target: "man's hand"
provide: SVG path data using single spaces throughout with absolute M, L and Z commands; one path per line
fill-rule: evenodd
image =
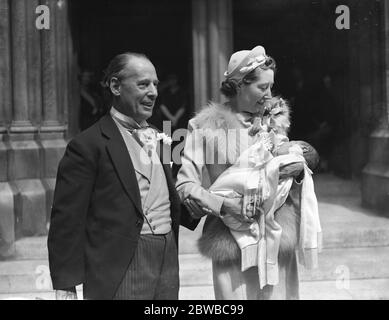
M 199 219 L 204 216 L 213 212 L 209 209 L 201 206 L 200 205 L 196 200 L 191 198 L 187 198 L 184 202 L 184 204 L 187 208 L 193 219 Z
M 60 290 L 56 290 L 56 300 L 77 300 L 77 293 L 75 288 L 70 288 L 72 289 Z

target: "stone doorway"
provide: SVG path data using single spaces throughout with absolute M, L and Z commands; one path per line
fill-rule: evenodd
M 379 3 L 368 1 L 357 2 L 325 0 L 311 1 L 290 1 L 250 0 L 233 2 L 234 50 L 248 49 L 260 44 L 264 46 L 269 54 L 276 58 L 278 68 L 274 90 L 289 100 L 292 106 L 292 126 L 290 135 L 293 140 L 306 140 L 315 146 L 321 155 L 323 168 L 345 178 L 359 177 L 368 160 L 369 136 L 378 124 L 378 105 L 383 102 L 382 89 L 382 73 L 378 67 L 382 62 L 381 50 L 378 42 L 382 28 Z M 336 8 L 340 3 L 350 8 L 351 22 L 351 30 L 338 30 L 334 24 L 337 17 Z
M 127 51 L 140 52 L 146 54 L 156 66 L 157 72 L 162 85 L 167 76 L 173 73 L 177 75 L 182 87 L 192 88 L 192 52 L 191 29 L 191 1 L 141 0 L 132 1 L 124 0 L 111 1 L 103 0 L 90 0 L 76 1 L 72 0 L 70 13 L 73 36 L 78 57 L 79 77 L 80 82 L 92 83 L 91 86 L 101 106 L 97 114 L 92 115 L 90 108 L 83 106 L 82 101 L 70 120 L 74 134 L 88 127 L 109 109 L 101 88 L 99 82 L 103 76 L 103 71 L 111 59 L 116 55 Z M 189 94 L 188 103 L 188 114 L 192 109 L 192 98 Z M 153 117 L 150 122 L 158 125 L 159 119 Z M 157 115 L 158 111 L 157 104 L 153 114 Z

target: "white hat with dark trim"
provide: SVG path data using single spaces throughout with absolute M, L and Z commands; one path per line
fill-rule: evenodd
M 223 75 L 228 79 L 234 79 L 239 80 L 243 78 L 247 74 L 258 67 L 262 65 L 267 61 L 268 57 L 263 46 L 257 46 L 251 50 L 244 50 L 235 52 L 231 57 L 228 64 L 227 70 Z

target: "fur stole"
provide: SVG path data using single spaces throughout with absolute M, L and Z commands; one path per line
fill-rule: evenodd
M 240 259 L 241 253 L 239 248 L 229 229 L 220 219 L 215 216 L 208 216 L 205 223 L 202 236 L 199 238 L 198 243 L 199 250 L 201 254 L 219 263 L 224 265 L 240 263 Z M 291 254 L 293 254 L 297 246 L 298 242 L 300 219 L 298 207 L 294 204 L 289 196 L 287 200 L 275 213 L 275 220 L 279 223 L 282 228 L 282 232 L 279 251 L 279 264 L 283 265 L 287 263 Z
M 204 226 L 203 233 L 198 242 L 199 252 L 205 256 L 223 264 L 237 263 L 240 259 L 240 250 L 235 240 L 228 229 L 220 219 L 214 216 L 208 216 Z M 298 242 L 299 226 L 300 222 L 299 213 L 299 201 L 296 201 L 289 196 L 285 204 L 275 212 L 275 220 L 282 226 L 282 232 L 279 255 L 279 260 L 280 264 L 287 261 L 290 254 L 294 252 Z M 234 112 L 227 106 L 215 103 L 211 103 L 201 110 L 191 122 L 196 129 L 213 130 L 213 137 L 217 136 L 219 144 L 229 142 L 217 135 L 217 130 L 237 129 L 242 128 L 242 124 Z M 270 100 L 265 108 L 262 124 L 266 124 L 268 128 L 273 130 L 277 133 L 286 135 L 290 124 L 290 113 L 288 104 L 282 98 L 276 97 Z M 239 155 L 235 154 L 235 157 L 228 157 L 228 162 L 232 164 Z M 208 136 L 206 139 L 214 142 L 213 138 Z
M 206 106 L 201 109 L 201 110 L 191 121 L 196 128 L 215 130 L 222 129 L 226 131 L 229 129 L 237 129 L 242 127 L 241 123 L 235 113 L 226 105 L 211 102 Z M 286 135 L 290 126 L 290 109 L 287 101 L 279 97 L 274 97 L 266 102 L 262 123 L 268 126 L 269 130 L 272 129 L 277 133 L 284 134 Z

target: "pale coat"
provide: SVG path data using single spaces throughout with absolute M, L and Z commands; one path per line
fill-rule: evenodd
M 189 195 L 200 203 L 204 207 L 211 209 L 213 214 L 208 215 L 204 226 L 203 235 L 199 242 L 200 252 L 216 261 L 223 263 L 237 262 L 240 258 L 240 250 L 228 229 L 218 217 L 220 217 L 220 211 L 223 201 L 223 197 L 211 193 L 207 190 L 219 176 L 223 172 L 235 162 L 243 150 L 254 143 L 254 138 L 249 135 L 251 124 L 244 115 L 232 112 L 228 106 L 217 104 L 211 104 L 206 107 L 194 118 L 189 121 L 188 133 L 182 158 L 182 166 L 178 174 L 176 186 L 180 197 L 183 202 Z M 299 184 L 295 183 L 285 204 L 278 211 L 288 210 L 288 214 L 276 214 L 275 218 L 282 227 L 283 231 L 280 247 L 280 257 L 289 257 L 297 243 L 299 220 Z M 285 112 L 286 116 L 280 122 L 280 131 L 286 133 L 285 129 L 289 123 L 289 112 Z M 231 129 L 237 129 L 235 134 L 240 137 L 231 143 L 230 135 L 222 134 Z M 227 150 L 221 153 L 220 150 Z

